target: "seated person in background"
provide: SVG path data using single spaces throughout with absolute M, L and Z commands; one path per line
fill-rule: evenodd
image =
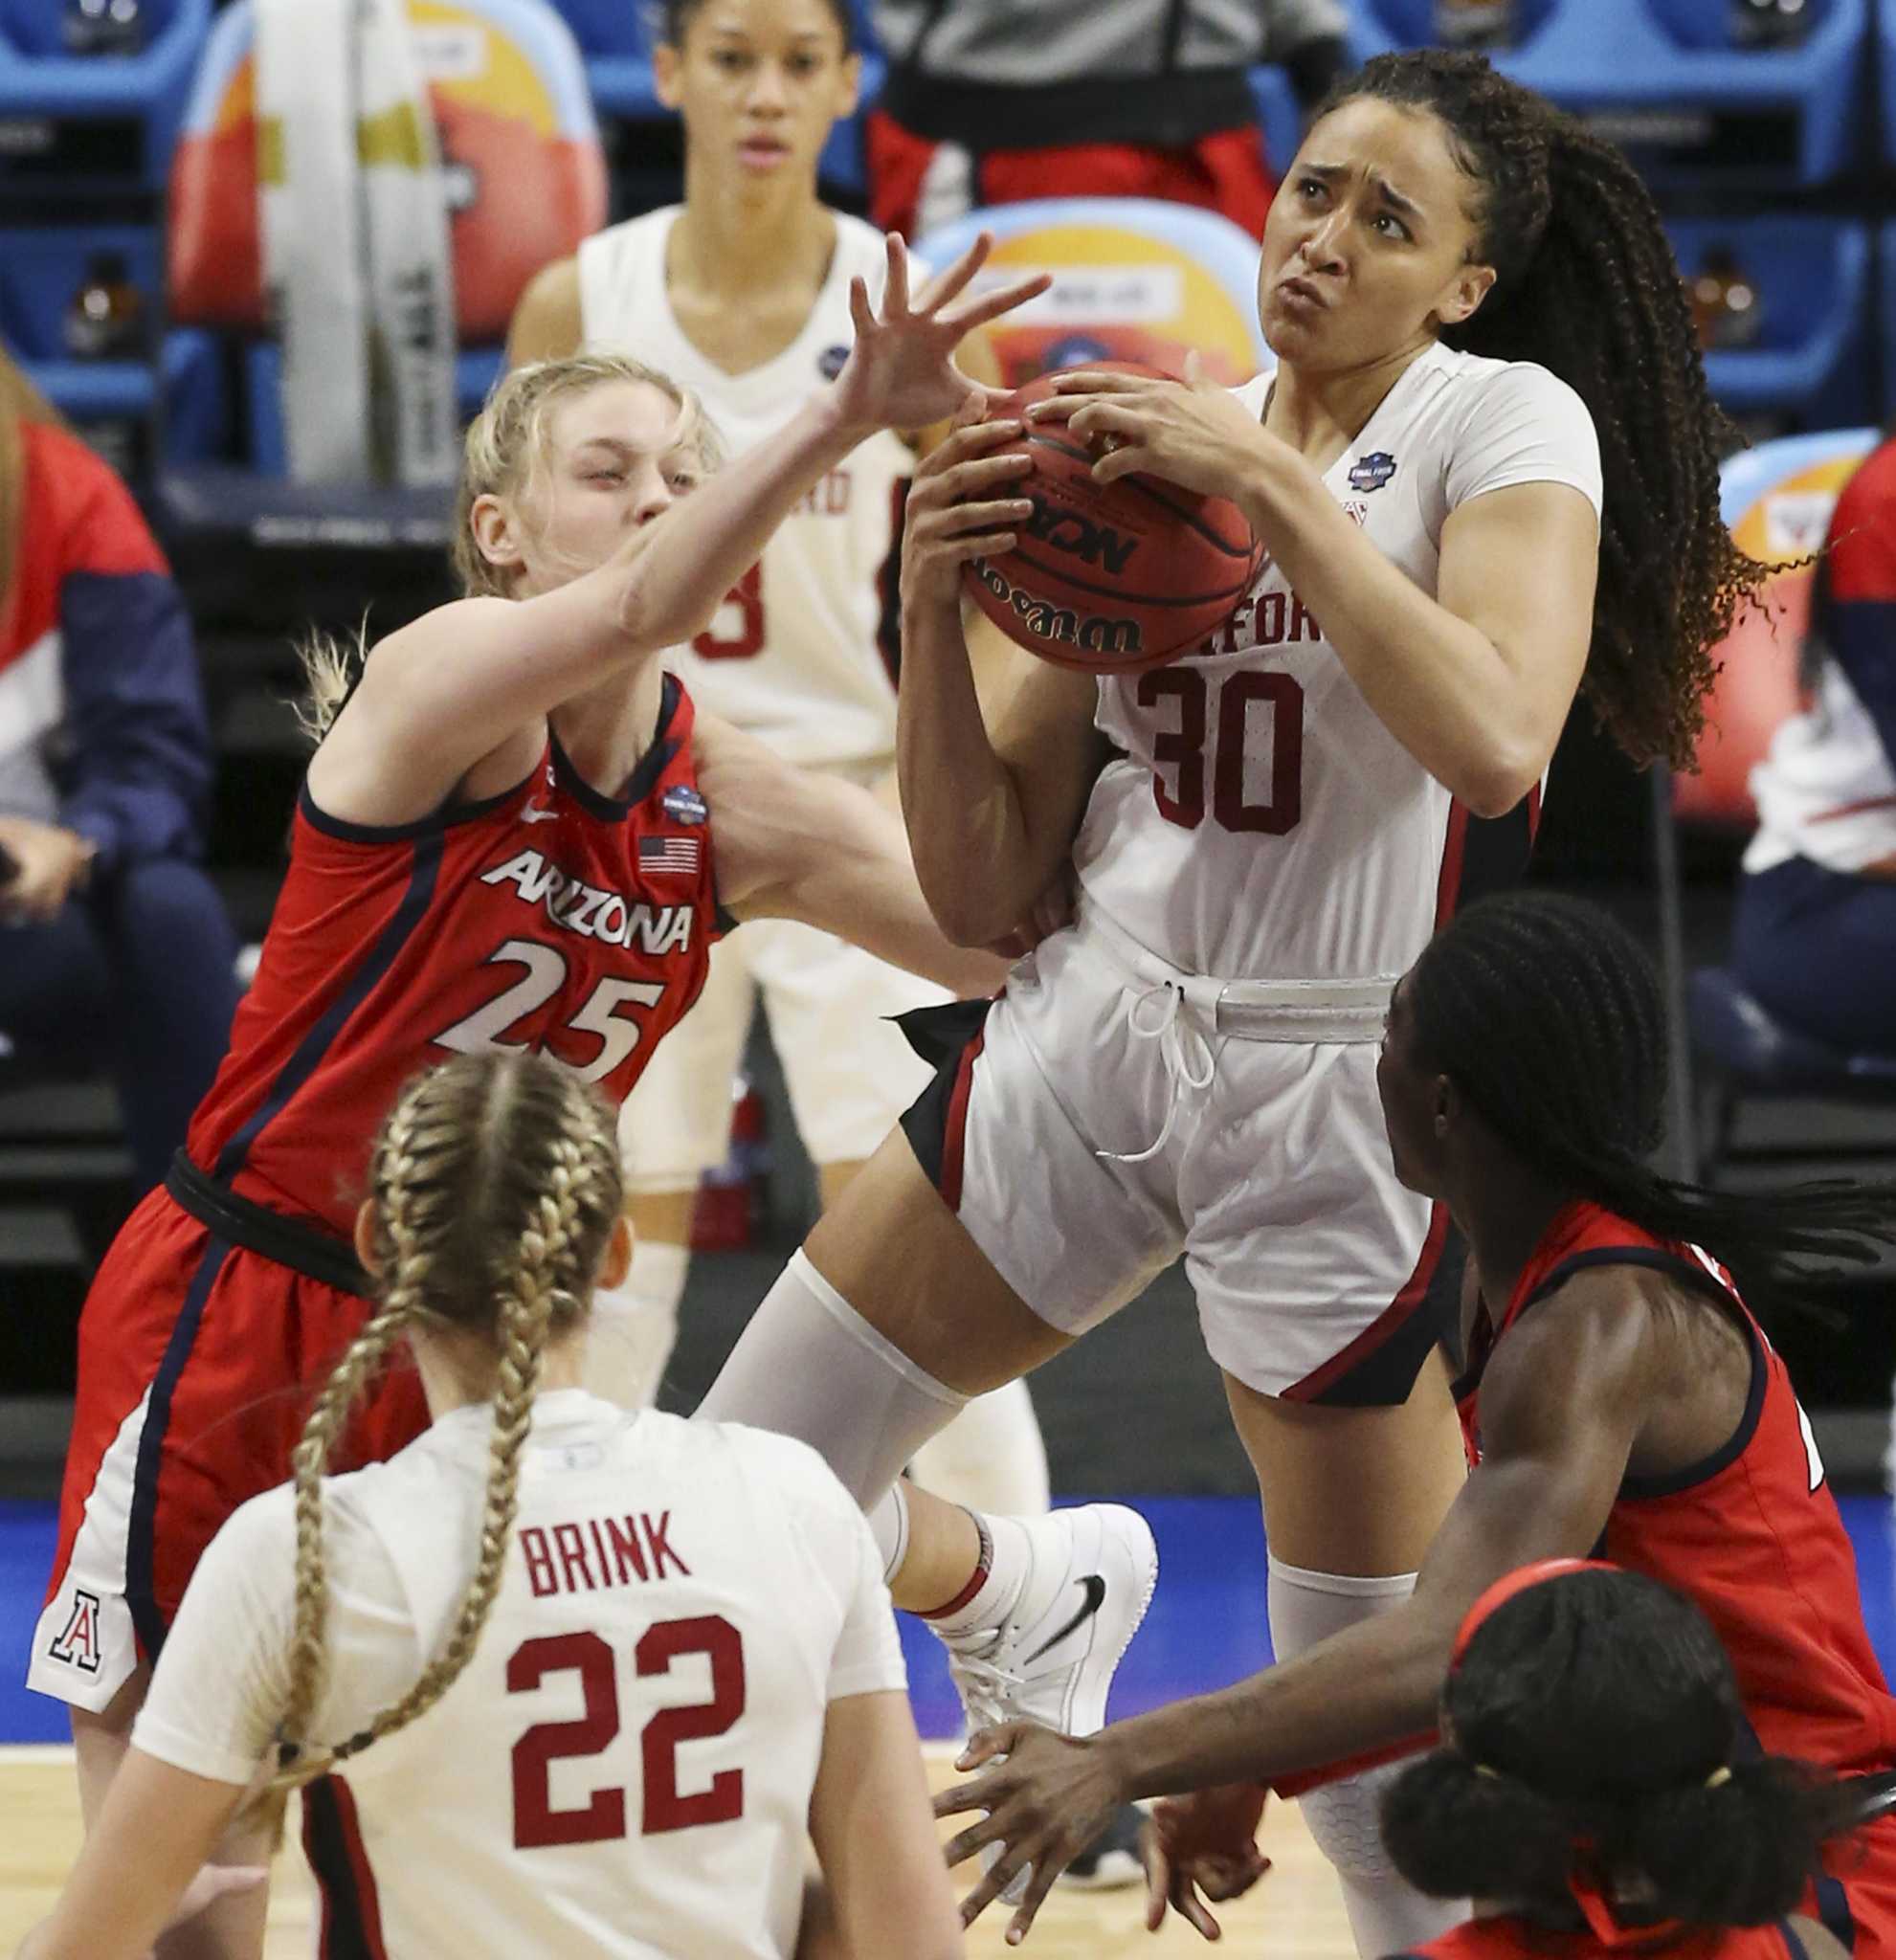
M 1797 1031 L 1847 1053 L 1896 1054 L 1896 440 L 1895 436 L 1877 447 L 1846 484 L 1837 503 L 1819 568 L 1802 666 L 1812 704 L 1781 726 L 1750 782 L 1761 821 L 1746 855 L 1734 930 L 1733 966 L 1748 991 L 1773 1015 Z
M 1274 189 L 1247 77 L 1248 67 L 1264 60 L 1283 64 L 1306 111 L 1323 100 L 1345 67 L 1347 17 L 1339 0 L 1041 0 L 1027 10 L 1015 0 L 876 0 L 872 15 L 891 66 L 878 107 L 867 120 L 872 219 L 878 226 L 920 237 L 975 208 L 1053 196 L 1149 197 L 1215 209 L 1260 237 Z
M 1476 1917 L 1419 1949 L 1432 1960 L 1574 1960 L 1628 1946 L 1704 1960 L 1841 1960 L 1846 1949 L 1821 1923 L 1796 1914 L 1824 1842 L 1844 1833 L 1865 1811 L 1864 1785 L 1826 1776 L 1810 1764 L 1755 1750 L 1729 1660 L 1709 1622 L 1685 1597 L 1654 1581 L 1602 1563 L 1560 1559 L 1524 1568 L 1491 1587 L 1463 1620 L 1439 1704 L 1442 1747 L 1404 1771 L 1384 1796 L 1381 1832 L 1390 1857 L 1408 1882 L 1433 1897 L 1474 1899 Z
M 159 1181 L 223 1055 L 237 996 L 235 938 L 222 902 L 198 862 L 212 761 L 190 624 L 162 555 L 122 481 L 59 418 L 0 349 L 0 1033 L 21 1061 L 109 1070 L 118 1088 L 140 1189 Z

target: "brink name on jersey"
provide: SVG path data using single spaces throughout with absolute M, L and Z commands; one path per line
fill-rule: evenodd
M 540 852 L 527 848 L 507 861 L 481 874 L 481 881 L 490 884 L 513 881 L 525 903 L 541 905 L 551 924 L 579 935 L 628 947 L 636 945 L 645 954 L 660 954 L 690 947 L 695 912 L 690 905 L 651 905 L 587 883 L 550 865 Z

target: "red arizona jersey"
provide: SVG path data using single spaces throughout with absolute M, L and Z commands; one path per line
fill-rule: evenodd
M 1624 1944 L 1610 1949 L 1591 1932 L 1556 1932 L 1511 1914 L 1469 1920 L 1400 1960 L 1596 1960 L 1596 1956 L 1663 1956 L 1663 1960 L 1806 1960 L 1806 1949 L 1794 1928 L 1783 1919 L 1759 1927 L 1657 1932 L 1648 1943 L 1632 1936 Z
M 1663 1241 L 1595 1205 L 1582 1201 L 1557 1214 L 1522 1274 L 1498 1327 L 1478 1348 L 1458 1394 L 1471 1453 L 1479 1459 L 1479 1377 L 1488 1356 L 1523 1314 L 1584 1268 L 1605 1264 L 1646 1265 L 1716 1294 L 1745 1330 L 1751 1347 L 1751 1387 L 1740 1426 L 1724 1447 L 1702 1463 L 1663 1479 L 1624 1478 L 1597 1555 L 1682 1590 L 1707 1615 L 1730 1656 L 1748 1713 L 1764 1750 L 1813 1761 L 1840 1771 L 1869 1771 L 1896 1766 L 1896 1710 L 1863 1624 L 1852 1548 L 1827 1484 L 1812 1433 L 1782 1362 L 1740 1300 L 1727 1272 L 1696 1247 Z
M 295 818 L 290 863 L 252 989 L 236 1013 L 230 1052 L 190 1128 L 188 1153 L 201 1169 L 272 1210 L 312 1217 L 346 1237 L 365 1186 L 368 1145 L 404 1080 L 453 1053 L 509 1048 L 549 1053 L 620 1102 L 655 1046 L 699 994 L 718 927 L 710 832 L 691 756 L 692 702 L 668 674 L 657 738 L 616 800 L 585 784 L 553 737 L 542 762 L 515 790 L 397 829 L 356 826 L 323 814 L 303 790 Z

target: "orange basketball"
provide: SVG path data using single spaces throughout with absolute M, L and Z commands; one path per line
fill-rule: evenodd
M 986 613 L 1019 646 L 1057 664 L 1107 674 L 1137 672 L 1185 653 L 1222 626 L 1253 584 L 1262 552 L 1237 504 L 1137 474 L 1102 485 L 1090 474 L 1098 454 L 1060 424 L 1030 424 L 1024 444 L 1034 467 L 1016 491 L 1035 505 L 1012 551 L 970 563 L 963 575 L 966 588 Z M 1050 375 L 1015 392 L 998 412 L 1012 416 L 1054 392 Z M 1119 361 L 1099 366 L 1131 373 L 1158 374 L 1160 370 Z

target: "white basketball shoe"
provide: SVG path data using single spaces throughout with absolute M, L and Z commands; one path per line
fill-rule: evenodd
M 997 1628 L 975 1630 L 945 1639 L 950 1670 L 972 1730 L 1012 1720 L 1027 1719 L 1072 1735 L 1086 1736 L 1104 1726 L 1108 1689 L 1118 1664 L 1146 1614 L 1156 1584 L 1159 1558 L 1151 1531 L 1138 1512 L 1116 1504 L 1089 1504 L 1060 1509 L 1036 1519 L 1016 1521 L 1028 1533 L 1032 1565 L 1013 1610 Z

